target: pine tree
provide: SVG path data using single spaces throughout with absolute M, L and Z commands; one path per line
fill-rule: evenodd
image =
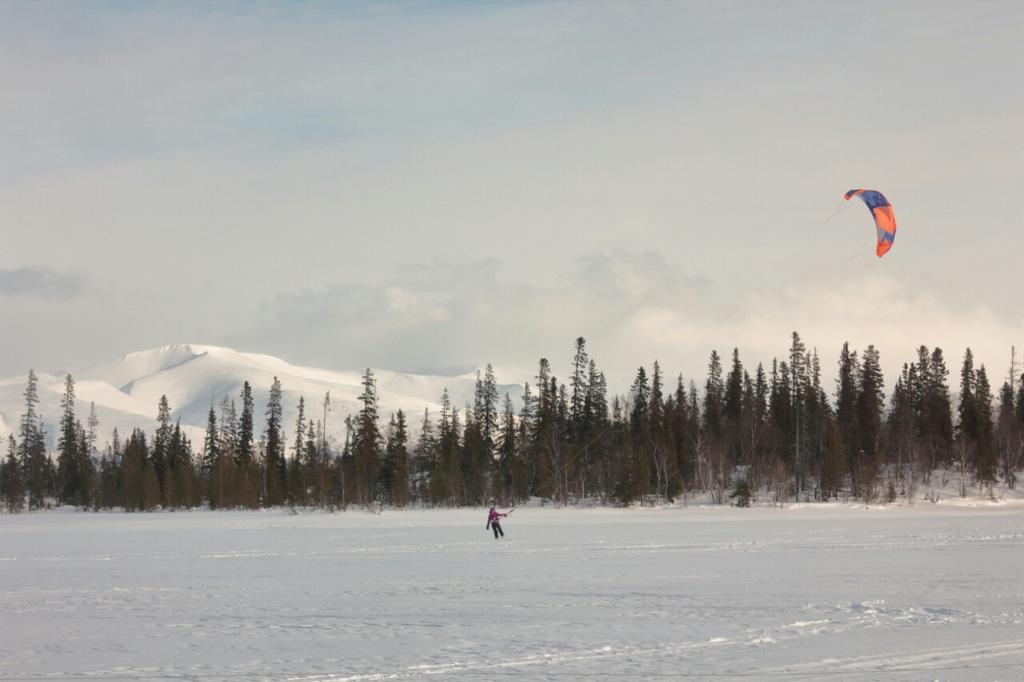
M 740 360 L 738 348 L 734 348 L 732 355 L 732 365 L 725 383 L 724 406 L 724 415 L 727 427 L 736 430 L 741 418 L 743 394 L 743 366 Z
M 407 506 L 411 499 L 407 425 L 405 413 L 400 408 L 392 419 L 391 427 L 388 434 L 386 461 L 386 486 L 388 498 L 393 505 L 400 508 Z
M 18 459 L 17 452 L 17 444 L 12 434 L 8 438 L 8 453 L 0 471 L 0 498 L 5 509 L 10 513 L 16 513 L 22 511 L 25 505 L 25 491 L 22 477 L 21 464 Z
M 533 434 L 536 429 L 536 401 L 532 394 L 531 384 L 528 381 L 523 384 L 523 392 L 522 405 L 519 415 L 520 435 L 523 443 L 533 439 Z
M 29 455 L 29 471 L 27 482 L 29 509 L 40 509 L 47 506 L 47 496 L 56 494 L 57 475 L 47 451 L 46 441 L 47 437 L 45 424 L 41 420 L 32 436 L 31 442 L 28 447 Z
M 117 485 L 118 471 L 114 458 L 112 448 L 108 449 L 100 459 L 98 475 L 97 496 L 94 509 L 110 510 L 119 504 Z
M 794 442 L 791 436 L 793 431 L 791 375 L 788 364 L 784 361 L 780 362 L 773 360 L 770 388 L 770 416 L 772 436 L 772 446 L 775 454 L 788 466 L 792 466 L 792 447 Z
M 90 408 L 87 420 L 87 429 L 84 433 L 80 456 L 81 460 L 80 468 L 84 473 L 85 486 L 87 491 L 87 502 L 95 510 L 99 509 L 97 496 L 99 483 L 99 473 L 97 467 L 99 453 L 96 445 L 98 437 L 98 430 L 100 423 L 96 410 L 94 402 L 90 402 Z
M 604 427 L 609 419 L 609 408 L 607 394 L 607 382 L 603 372 L 598 371 L 595 360 L 591 359 L 589 364 L 588 375 L 587 407 L 586 411 L 587 425 L 584 431 L 591 433 Z
M 358 399 L 362 406 L 358 414 L 353 432 L 352 453 L 355 479 L 353 483 L 358 503 L 370 505 L 376 498 L 380 460 L 380 447 L 382 439 L 378 423 L 376 384 L 372 371 L 368 367 L 362 378 L 363 391 Z
M 844 342 L 840 356 L 837 381 L 836 404 L 836 420 L 843 448 L 847 453 L 848 461 L 847 466 L 852 478 L 854 493 L 859 489 L 862 455 L 859 432 L 859 420 L 857 408 L 858 401 L 860 366 L 856 351 L 851 351 L 848 342 Z
M 572 365 L 570 411 L 570 416 L 575 436 L 580 439 L 586 419 L 586 405 L 589 388 L 588 374 L 589 362 L 585 346 L 586 343 L 584 337 L 577 337 L 575 344 L 575 352 Z
M 1017 423 L 1015 397 L 1014 390 L 1009 381 L 1005 381 L 1002 385 L 999 396 L 999 407 L 996 431 L 996 443 L 1004 481 L 1010 489 L 1014 489 L 1016 485 L 1016 473 L 1021 463 L 1021 459 L 1024 454 L 1024 434 Z
M 252 466 L 254 459 L 254 406 L 251 387 L 248 381 L 244 381 L 241 394 L 242 410 L 238 424 L 237 445 L 237 463 L 244 469 L 248 469 Z
M 77 466 L 79 483 L 77 505 L 86 508 L 94 508 L 96 488 L 96 464 L 90 453 L 89 439 L 88 432 L 82 427 L 81 423 L 76 421 L 78 443 L 77 448 L 78 461 Z
M 905 365 L 893 388 L 887 426 L 888 449 L 890 458 L 895 456 L 896 473 L 902 485 L 913 477 L 913 471 L 906 472 L 907 465 L 915 462 L 918 439 L 917 426 L 919 419 L 917 407 L 921 402 L 917 365 Z
M 952 418 L 952 404 L 948 383 L 949 370 L 946 365 L 941 348 L 934 348 L 929 361 L 927 375 L 923 377 L 927 404 L 927 425 L 925 437 L 932 469 L 951 460 L 954 432 Z
M 257 468 L 254 423 L 254 404 L 251 385 L 244 380 L 240 396 L 242 407 L 240 415 L 236 417 L 233 401 L 228 416 L 228 429 L 233 430 L 232 436 L 235 464 L 231 490 L 232 506 L 241 506 L 249 508 L 257 508 L 259 504 L 260 476 Z
M 308 468 L 304 461 L 305 440 L 307 433 L 304 397 L 300 395 L 297 410 L 297 416 L 295 428 L 295 438 L 292 448 L 292 456 L 288 466 L 288 481 L 286 497 L 290 504 L 303 506 L 308 504 L 307 477 Z
M 21 442 L 23 463 L 27 465 L 24 461 L 26 453 L 25 451 L 35 433 L 39 428 L 39 419 L 36 413 L 35 408 L 39 401 L 38 394 L 38 381 L 34 371 L 30 369 L 24 394 L 25 402 L 25 408 L 21 418 L 19 435 Z
M 311 495 L 310 502 L 318 505 L 322 508 L 326 506 L 326 501 L 329 494 L 329 459 L 321 456 L 317 426 L 312 418 L 308 420 L 304 447 L 304 459 L 305 479 Z
M 792 457 L 796 476 L 797 495 L 801 493 L 804 487 L 805 461 L 806 456 L 805 449 L 806 434 L 807 430 L 805 408 L 805 389 L 807 382 L 806 348 L 798 333 L 794 331 L 791 338 L 789 369 L 790 373 L 790 384 Z
M 221 403 L 221 421 L 218 427 L 215 411 L 212 406 L 209 411 L 207 428 L 204 440 L 204 451 L 201 469 L 201 473 L 206 485 L 208 499 L 211 509 L 232 507 L 236 505 L 235 455 L 233 435 L 238 430 L 230 425 L 234 414 L 234 407 L 225 396 Z
M 858 482 L 860 486 L 859 491 L 863 497 L 868 498 L 874 495 L 874 487 L 880 462 L 880 442 L 884 395 L 883 391 L 884 387 L 878 351 L 870 344 L 865 351 L 861 367 L 860 382 L 857 399 L 857 420 L 860 449 L 862 456 Z
M 171 424 L 171 409 L 166 395 L 162 395 L 158 404 L 157 429 L 153 439 L 151 458 L 152 467 L 158 483 L 160 492 L 160 504 L 167 504 L 164 494 L 170 465 L 169 459 L 170 455 L 170 443 L 173 432 L 173 428 Z
M 991 487 L 997 480 L 997 465 L 993 433 L 992 404 L 992 394 L 985 367 L 981 364 L 976 373 L 976 381 L 974 399 L 974 411 L 977 422 L 975 428 L 976 440 L 975 470 L 978 481 L 984 485 Z
M 630 392 L 630 401 L 631 405 L 630 416 L 630 429 L 635 440 L 646 439 L 649 432 L 650 404 L 650 389 L 645 368 L 641 366 L 637 371 Z
M 300 395 L 297 410 L 297 416 L 295 430 L 295 440 L 293 444 L 293 458 L 297 460 L 301 460 L 303 455 L 304 445 L 304 440 L 306 433 L 305 406 L 304 396 Z
M 763 364 L 759 363 L 749 390 L 749 415 L 744 421 L 744 437 L 747 442 L 747 456 L 744 462 L 753 466 L 757 470 L 764 469 L 767 451 L 765 439 L 768 428 L 769 385 Z M 751 484 L 757 484 L 755 479 Z
M 705 386 L 704 402 L 702 411 L 704 427 L 711 440 L 720 441 L 722 434 L 722 418 L 724 399 L 724 386 L 722 376 L 722 369 L 720 357 L 714 349 L 711 354 L 708 366 L 708 374 Z
M 34 371 L 30 369 L 25 390 L 23 394 L 25 401 L 25 407 L 21 417 L 19 428 L 20 449 L 19 453 L 23 468 L 23 474 L 28 474 L 27 469 L 29 465 L 27 450 L 35 432 L 39 427 L 39 421 L 35 408 L 39 401 L 38 394 L 37 378 Z
M 572 448 L 571 425 L 568 390 L 566 384 L 558 384 L 557 380 L 552 377 L 551 386 L 552 392 L 556 394 L 556 409 L 555 428 L 553 436 L 553 446 L 550 450 L 552 459 L 556 491 L 556 497 L 563 505 L 568 503 L 570 495 L 570 481 L 574 479 L 574 464 L 575 456 Z
M 611 448 L 616 457 L 612 474 L 611 489 L 612 497 L 623 506 L 628 506 L 643 498 L 645 483 L 640 477 L 639 468 L 631 434 L 632 430 L 632 416 L 626 418 L 625 407 L 618 396 L 613 396 L 611 407 L 611 421 L 612 437 Z
M 977 379 L 973 363 L 973 354 L 970 348 L 966 348 L 961 373 L 960 395 L 958 431 L 971 443 L 975 443 L 978 437 L 977 430 L 978 423 L 977 408 L 975 397 L 975 390 Z
M 678 478 L 675 484 L 677 489 L 672 494 L 680 492 L 685 493 L 692 480 L 690 466 L 692 459 L 690 455 L 691 434 L 689 432 L 689 414 L 690 408 L 683 376 L 679 373 L 671 405 L 666 411 L 671 425 L 672 447 L 675 460 L 673 468 Z
M 743 460 L 744 430 L 743 426 L 744 410 L 744 378 L 746 374 L 741 363 L 738 348 L 734 348 L 732 355 L 732 362 L 730 371 L 726 378 L 723 408 L 723 434 L 730 459 L 734 462 L 739 462 Z
M 88 429 L 87 434 L 87 446 L 84 452 L 88 458 L 94 457 L 97 453 L 97 449 L 96 444 L 98 436 L 99 419 L 97 415 L 94 402 L 90 402 L 90 410 L 87 422 Z
M 736 482 L 730 497 L 734 500 L 733 504 L 737 507 L 741 508 L 745 508 L 749 507 L 751 503 L 752 493 L 749 481 L 745 475 L 737 478 Z
M 577 472 L 577 493 L 581 498 L 586 497 L 592 484 L 594 454 L 599 448 L 595 441 L 597 423 L 593 416 L 595 386 L 591 386 L 592 367 L 596 367 L 595 362 L 587 357 L 583 337 L 578 337 L 570 384 L 571 392 L 568 403 L 569 411 L 567 434 L 568 444 L 573 454 Z
M 60 432 L 58 442 L 58 458 L 59 498 L 62 503 L 73 505 L 82 504 L 82 482 L 79 467 L 81 460 L 77 427 L 74 404 L 75 392 L 73 379 L 69 373 L 65 380 L 65 390 L 61 402 L 62 414 L 60 422 Z
M 497 388 L 492 366 L 488 364 L 484 377 L 477 373 L 473 409 L 466 409 L 466 425 L 463 443 L 463 475 L 467 499 L 471 503 L 482 503 L 489 490 L 493 487 L 493 458 L 497 425 Z
M 557 462 L 560 452 L 559 447 L 557 423 L 557 390 L 555 381 L 551 374 L 550 363 L 546 358 L 541 358 L 538 364 L 538 372 L 536 376 L 537 395 L 535 401 L 534 419 L 530 452 L 536 477 L 534 494 L 546 499 L 555 500 L 558 490 L 558 479 Z
M 429 408 L 424 408 L 419 435 L 414 451 L 415 463 L 413 467 L 414 486 L 420 499 L 436 505 L 437 497 L 431 492 L 431 486 L 434 482 L 433 476 L 436 470 L 437 457 L 436 453 L 437 449 L 433 426 L 430 416 Z
M 182 437 L 180 429 L 180 422 L 175 427 L 171 427 L 165 448 L 166 467 L 162 489 L 162 497 L 164 506 L 173 509 L 182 505 L 181 492 L 179 485 L 179 459 L 182 455 L 183 445 L 181 441 Z
M 817 477 L 820 484 L 820 473 L 824 463 L 828 422 L 832 419 L 831 408 L 821 382 L 821 362 L 815 347 L 806 357 L 805 383 L 803 393 L 804 435 L 804 446 L 805 450 L 804 470 L 805 476 Z M 815 491 L 815 495 L 820 494 L 820 486 Z
M 655 491 L 661 498 L 667 501 L 672 499 L 678 487 L 677 456 L 674 449 L 675 440 L 672 430 L 673 425 L 671 415 L 673 408 L 672 397 L 665 398 L 663 373 L 659 361 L 654 361 L 652 369 L 652 376 L 649 418 L 650 465 L 653 466 Z
M 392 495 L 394 482 L 395 464 L 392 458 L 393 453 L 392 446 L 392 441 L 395 435 L 397 428 L 397 420 L 396 416 L 393 412 L 384 431 L 385 446 L 380 464 L 378 479 L 383 500 L 393 504 L 392 499 Z
M 120 435 L 116 425 L 112 432 L 109 453 L 110 465 L 112 469 L 113 480 L 111 481 L 112 489 L 108 501 L 111 508 L 115 506 L 123 506 L 123 452 Z
M 220 422 L 219 447 L 222 455 L 231 459 L 233 463 L 239 463 L 239 441 L 240 429 L 237 411 L 234 400 L 225 396 L 220 405 Z
M 487 457 L 490 458 L 493 452 L 495 444 L 495 437 L 498 427 L 498 390 L 497 383 L 492 365 L 488 363 L 485 369 L 481 398 L 477 410 L 479 415 L 477 419 L 486 450 Z
M 167 446 L 167 468 L 163 493 L 166 506 L 170 508 L 191 507 L 193 494 L 193 474 L 190 447 L 181 429 L 179 419 L 171 430 L 171 434 Z
M 202 461 L 200 468 L 200 474 L 203 481 L 207 483 L 209 482 L 220 455 L 220 442 L 216 414 L 211 403 L 208 415 L 208 420 L 204 440 Z
M 266 506 L 280 506 L 284 500 L 284 494 L 287 488 L 287 474 L 284 453 L 284 440 L 282 430 L 282 387 L 279 380 L 275 375 L 270 389 L 265 413 L 266 423 L 264 434 L 265 456 L 266 496 L 265 502 Z
M 642 365 L 637 371 L 629 392 L 629 426 L 627 440 L 623 445 L 623 451 L 621 475 L 629 481 L 620 497 L 624 496 L 630 500 L 643 500 L 643 495 L 647 492 L 651 478 L 651 461 L 653 448 L 651 438 L 652 429 L 651 408 L 651 390 L 646 370 Z
M 328 450 L 326 430 L 327 426 L 327 416 L 331 410 L 330 392 L 326 391 L 322 403 L 322 418 L 319 423 L 320 428 L 319 432 L 320 440 L 320 459 L 325 462 L 329 459 Z
M 462 471 L 464 486 L 465 504 L 481 504 L 488 487 L 489 466 L 479 422 L 479 418 L 482 407 L 482 381 L 478 375 L 476 396 L 474 402 L 476 408 L 467 404 L 464 412 L 466 420 L 462 438 L 463 445 L 460 452 L 460 464 Z
M 967 493 L 967 475 L 970 465 L 974 462 L 977 442 L 977 427 L 978 423 L 975 396 L 976 380 L 976 372 L 974 368 L 972 351 L 968 347 L 965 352 L 960 375 L 961 380 L 955 440 L 956 462 L 960 477 L 960 496 L 965 497 Z
M 1019 379 L 1015 402 L 1016 406 L 1015 412 L 1017 420 L 1021 427 L 1024 428 L 1024 374 L 1022 374 Z
M 689 437 L 686 447 L 684 467 L 684 472 L 688 472 L 685 479 L 691 487 L 697 487 L 703 483 L 701 472 L 701 459 L 707 451 L 707 433 L 702 429 L 703 418 L 700 407 L 696 382 L 691 379 L 688 386 L 687 403 L 688 405 L 686 431 Z
M 159 503 L 159 491 L 153 491 L 153 484 L 156 479 L 149 461 L 149 454 L 145 436 L 140 429 L 134 429 L 125 445 L 123 456 L 123 497 L 122 502 L 126 511 L 141 511 L 148 510 Z
M 420 442 L 429 454 L 430 468 L 430 499 L 432 504 L 436 505 L 445 504 L 450 506 L 454 502 L 449 497 L 448 469 L 445 465 L 449 454 L 453 447 L 452 441 L 455 437 L 451 426 L 452 407 L 447 387 L 444 387 L 440 400 L 441 410 L 435 436 L 426 413 L 424 418 L 423 431 Z
M 518 449 L 517 434 L 517 428 L 513 404 L 510 396 L 506 393 L 503 405 L 497 449 L 497 474 L 495 484 L 495 497 L 497 502 L 504 505 L 518 498 L 520 493 L 516 483 L 520 476 L 520 463 L 517 456 Z
M 333 461 L 333 472 L 334 476 L 331 485 L 334 492 L 335 502 L 343 509 L 347 509 L 347 504 L 353 497 L 353 493 L 350 487 L 353 479 L 351 471 L 352 470 L 353 432 L 355 428 L 355 423 L 351 414 L 345 416 L 345 440 L 338 455 Z
M 664 397 L 664 377 L 659 362 L 655 360 L 652 367 L 651 378 L 651 387 L 649 403 L 649 415 L 650 427 L 652 434 L 658 433 L 663 428 L 665 395 Z
M 462 462 L 460 455 L 459 410 L 453 406 L 446 387 L 441 398 L 441 421 L 437 445 L 438 451 L 440 479 L 444 485 L 441 493 L 444 504 L 451 506 L 457 506 L 466 504 L 465 493 L 465 487 L 462 480 Z
M 837 421 L 829 418 L 825 423 L 825 446 L 820 478 L 821 498 L 826 501 L 830 499 L 838 497 L 843 484 L 848 467 L 849 458 L 846 449 Z
M 907 368 L 907 395 L 913 414 L 915 435 L 923 442 L 927 440 L 927 436 L 931 425 L 930 382 L 932 369 L 931 365 L 930 354 L 927 347 L 922 344 L 917 351 L 918 358 L 916 363 L 911 363 Z
M 19 427 L 18 458 L 22 468 L 22 477 L 26 491 L 29 511 L 45 507 L 48 486 L 49 464 L 46 451 L 44 427 L 36 411 L 39 402 L 38 393 L 38 380 L 34 371 L 30 369 L 24 394 L 25 404 Z

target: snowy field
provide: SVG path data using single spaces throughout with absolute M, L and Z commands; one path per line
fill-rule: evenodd
M 915 507 L 872 508 L 816 505 L 790 508 L 588 509 L 519 508 L 506 522 L 507 540 L 498 543 L 484 530 L 485 511 L 406 511 L 288 514 L 282 511 L 103 514 L 60 512 L 0 516 L 0 680 L 50 679 L 499 680 L 681 679 L 1024 680 L 1024 507 L 1019 503 L 970 507 L 922 504 Z

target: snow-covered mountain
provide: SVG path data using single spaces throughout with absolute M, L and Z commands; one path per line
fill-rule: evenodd
M 276 357 L 208 345 L 180 344 L 132 353 L 71 374 L 76 382 L 76 412 L 84 423 L 93 402 L 100 422 L 100 445 L 106 443 L 115 425 L 123 435 L 136 427 L 153 432 L 160 395 L 166 395 L 172 409 L 172 417 L 180 420 L 198 450 L 201 445 L 210 405 L 217 407 L 225 396 L 235 399 L 239 411 L 242 383 L 248 380 L 253 390 L 258 432 L 261 428 L 269 389 L 275 376 L 281 381 L 284 394 L 284 424 L 288 440 L 292 439 L 299 397 L 305 396 L 308 417 L 323 418 L 323 396 L 330 391 L 330 412 L 327 417 L 329 435 L 342 436 L 345 416 L 358 411 L 362 371 L 337 371 L 293 365 Z M 374 369 L 379 397 L 379 413 L 384 421 L 400 408 L 407 414 L 411 433 L 417 431 L 424 407 L 438 413 L 441 393 L 447 387 L 456 408 L 473 401 L 476 373 L 454 376 L 421 375 Z M 0 439 L 16 431 L 23 408 L 26 375 L 0 380 Z M 64 376 L 38 373 L 39 381 L 40 412 L 52 437 L 60 412 L 60 402 L 64 387 Z M 517 402 L 522 388 L 517 385 L 500 385 L 499 394 L 509 393 Z

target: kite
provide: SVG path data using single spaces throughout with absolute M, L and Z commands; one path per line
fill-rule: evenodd
M 896 227 L 896 223 L 892 206 L 882 193 L 875 190 L 865 189 L 851 189 L 843 196 L 846 201 L 857 195 L 862 199 L 874 218 L 877 232 L 877 242 L 876 253 L 879 258 L 887 253 L 894 243 Z

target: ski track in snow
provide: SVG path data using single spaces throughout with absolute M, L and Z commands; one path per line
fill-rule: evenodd
M 347 681 L 441 679 L 570 679 L 719 678 L 1024 680 L 1024 508 L 899 509 L 876 515 L 855 508 L 769 509 L 562 510 L 523 508 L 506 524 L 507 541 L 496 543 L 484 529 L 480 510 L 279 514 L 275 512 L 104 514 L 51 513 L 0 517 L 0 679 L 25 678 Z

